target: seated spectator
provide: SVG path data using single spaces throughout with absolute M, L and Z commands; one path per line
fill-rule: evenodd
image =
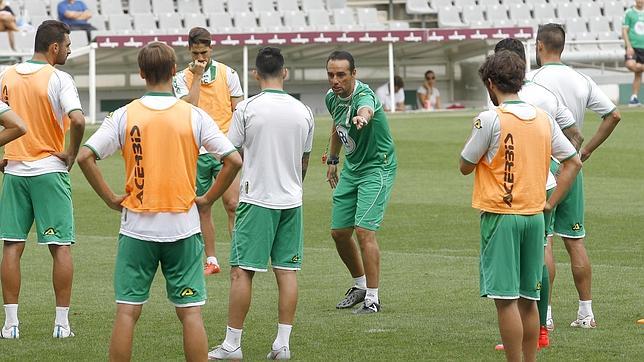
M 87 33 L 88 41 L 91 41 L 91 31 L 96 29 L 88 21 L 92 16 L 91 12 L 83 1 L 77 0 L 64 0 L 59 3 L 57 8 L 59 20 L 69 26 L 71 30 L 85 30 Z
M 399 76 L 397 74 L 394 78 L 394 91 L 395 105 L 396 111 L 404 111 L 405 109 L 404 100 L 405 102 L 404 85 L 403 79 Z M 387 112 L 391 110 L 390 103 L 390 92 L 389 81 L 387 83 L 377 88 L 375 92 L 376 95 L 379 99 L 385 111 Z
M 425 74 L 425 80 L 421 86 L 417 90 L 417 101 L 418 109 L 431 110 L 440 109 L 441 105 L 440 92 L 435 86 L 436 81 L 436 77 L 434 71 L 428 70 Z
M 19 30 L 17 26 L 16 21 L 15 15 L 12 9 L 7 5 L 6 5 L 4 0 L 0 0 L 0 32 L 7 32 L 8 37 L 10 46 L 12 50 L 16 51 L 15 44 L 14 32 Z

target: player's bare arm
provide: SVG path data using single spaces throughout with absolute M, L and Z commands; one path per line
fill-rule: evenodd
M 562 130 L 563 133 L 568 140 L 572 143 L 576 150 L 580 150 L 582 143 L 583 145 L 584 138 L 583 136 L 576 125 L 574 125 L 569 127 Z
M 242 158 L 238 152 L 233 152 L 222 159 L 223 166 L 214 183 L 208 191 L 203 196 L 195 198 L 195 202 L 200 210 L 203 209 L 209 209 L 216 200 L 220 198 L 222 194 L 226 191 L 235 178 L 242 165 Z
M 308 153 L 304 153 L 302 157 L 302 180 L 304 180 L 307 172 L 310 157 L 310 153 L 306 152 Z
M 27 132 L 27 128 L 22 120 L 14 111 L 8 110 L 0 115 L 0 126 L 5 127 L 0 133 L 0 146 L 2 146 L 9 142 L 13 141 L 23 135 Z
M 581 149 L 580 153 L 582 162 L 587 160 L 596 149 L 608 138 L 615 128 L 621 119 L 621 115 L 618 110 L 614 110 L 613 112 L 604 117 L 598 128 L 596 132 L 586 145 Z
M 630 57 L 634 56 L 635 53 L 630 41 L 628 34 L 629 30 L 629 27 L 625 26 L 622 29 L 622 38 L 624 39 L 626 50 L 626 54 L 629 58 Z
M 81 110 L 74 110 L 68 114 L 71 121 L 70 126 L 70 141 L 66 151 L 59 153 L 53 153 L 52 155 L 57 157 L 64 161 L 69 171 L 72 168 L 77 156 L 83 136 L 85 127 L 85 119 Z
M 338 181 L 338 175 L 337 171 L 339 160 L 339 153 L 341 149 L 342 144 L 334 128 L 332 126 L 332 133 L 330 138 L 329 153 L 327 161 L 328 166 L 326 179 L 329 183 L 332 189 L 336 188 Z
M 241 97 L 231 97 L 231 109 L 234 113 L 234 111 L 236 108 L 237 104 L 243 100 L 243 97 L 239 96 Z
M 207 60 L 198 59 L 190 63 L 188 70 L 193 73 L 193 80 L 191 85 L 189 91 L 188 95 L 182 97 L 183 100 L 195 106 L 198 106 L 200 96 L 200 92 L 201 80 L 207 65 Z
M 90 148 L 84 147 L 78 156 L 78 162 L 81 169 L 88 182 L 94 190 L 105 203 L 109 207 L 114 210 L 119 211 L 123 210 L 121 204 L 128 195 L 116 195 L 111 189 L 105 180 L 96 162 L 96 156 Z
M 372 109 L 368 107 L 362 107 L 357 111 L 357 115 L 353 117 L 352 121 L 356 126 L 357 129 L 360 130 L 370 122 L 373 116 L 373 109 Z
M 575 156 L 561 162 L 557 179 L 557 186 L 551 196 L 546 202 L 544 209 L 545 212 L 550 212 L 554 206 L 556 206 L 567 193 L 569 189 L 582 167 L 582 162 L 578 155 L 573 155 Z

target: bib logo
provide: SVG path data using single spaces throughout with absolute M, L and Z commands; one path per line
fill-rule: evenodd
M 56 234 L 56 232 L 54 228 L 50 227 L 51 228 L 48 228 L 44 231 L 43 235 L 50 236 L 52 236 Z
M 512 193 L 514 184 L 514 175 L 513 171 L 514 163 L 514 153 L 513 138 L 512 134 L 508 133 L 504 140 L 505 153 L 504 182 L 503 186 L 504 188 L 505 194 L 503 198 L 504 203 L 511 207 L 512 207 L 512 203 L 513 197 Z
M 180 292 L 180 296 L 183 297 L 191 297 L 196 295 L 197 294 L 196 290 L 195 290 L 191 288 L 185 288 Z
M 142 164 L 143 158 L 143 151 L 141 141 L 141 132 L 138 126 L 134 126 L 129 133 L 131 138 L 132 145 L 132 149 L 134 156 L 135 165 L 134 176 L 134 182 L 137 190 L 136 197 L 142 205 L 143 201 L 144 173 L 144 168 Z
M 475 123 L 474 121 L 474 126 L 476 129 L 480 129 L 482 128 L 481 121 L 480 119 L 476 119 Z
M 575 231 L 580 231 L 581 229 L 581 225 L 580 223 L 576 223 L 572 226 L 572 230 Z
M 2 88 L 2 92 L 1 99 L 5 104 L 9 105 L 8 89 L 6 85 L 5 84 Z

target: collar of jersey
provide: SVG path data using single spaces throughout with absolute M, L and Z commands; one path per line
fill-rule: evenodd
M 507 101 L 502 102 L 505 104 L 521 104 L 525 103 L 524 101 L 520 100 L 509 100 Z
M 358 87 L 361 82 L 360 81 L 356 79 L 354 86 L 354 90 L 352 92 L 348 97 L 344 98 L 343 98 L 338 95 L 338 98 L 343 101 L 350 101 L 356 92 Z
M 36 64 L 42 64 L 40 65 L 48 64 L 47 62 L 43 61 L 39 61 L 31 59 L 26 61 L 27 63 Z
M 143 95 L 146 96 L 165 96 L 174 97 L 174 94 L 173 94 L 169 92 L 147 92 Z
M 565 64 L 561 62 L 549 62 L 542 65 L 543 66 L 553 66 L 551 65 L 558 66 L 565 66 Z
M 286 94 L 288 93 L 283 90 L 270 88 L 266 88 L 262 90 L 262 92 L 275 93 L 282 94 Z

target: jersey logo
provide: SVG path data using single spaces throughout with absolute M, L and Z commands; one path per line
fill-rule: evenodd
M 481 129 L 482 128 L 481 121 L 480 119 L 476 119 L 474 123 L 474 127 L 477 129 Z
M 513 137 L 511 133 L 508 133 L 504 140 L 505 153 L 504 154 L 505 161 L 504 174 L 504 181 L 503 186 L 505 193 L 503 197 L 504 203 L 510 207 L 512 207 L 513 194 L 512 196 L 514 181 L 514 174 L 513 170 L 514 166 L 514 152 Z
M 143 156 L 143 152 L 141 134 L 139 127 L 135 125 L 132 128 L 129 133 L 131 137 L 132 146 L 132 150 L 134 157 L 135 162 L 134 177 L 134 183 L 137 190 L 135 195 L 141 204 L 143 203 L 144 185 L 144 175 Z
M 297 263 L 301 261 L 301 257 L 297 254 L 293 256 L 291 260 L 292 263 Z
M 581 225 L 580 223 L 576 223 L 572 226 L 572 230 L 574 231 L 578 231 L 581 230 Z
M 48 228 L 44 231 L 43 235 L 50 236 L 52 236 L 56 234 L 56 232 L 54 228 L 50 227 L 51 228 Z
M 180 296 L 183 297 L 191 297 L 196 295 L 197 294 L 196 290 L 195 290 L 191 288 L 185 288 L 180 292 Z
M 345 155 L 349 155 L 354 152 L 354 151 L 356 147 L 356 143 L 350 136 L 348 131 L 345 127 L 338 125 L 336 128 L 337 133 L 338 137 L 345 148 Z
M 540 290 L 542 289 L 542 285 L 541 281 L 538 281 L 536 286 L 536 290 Z

